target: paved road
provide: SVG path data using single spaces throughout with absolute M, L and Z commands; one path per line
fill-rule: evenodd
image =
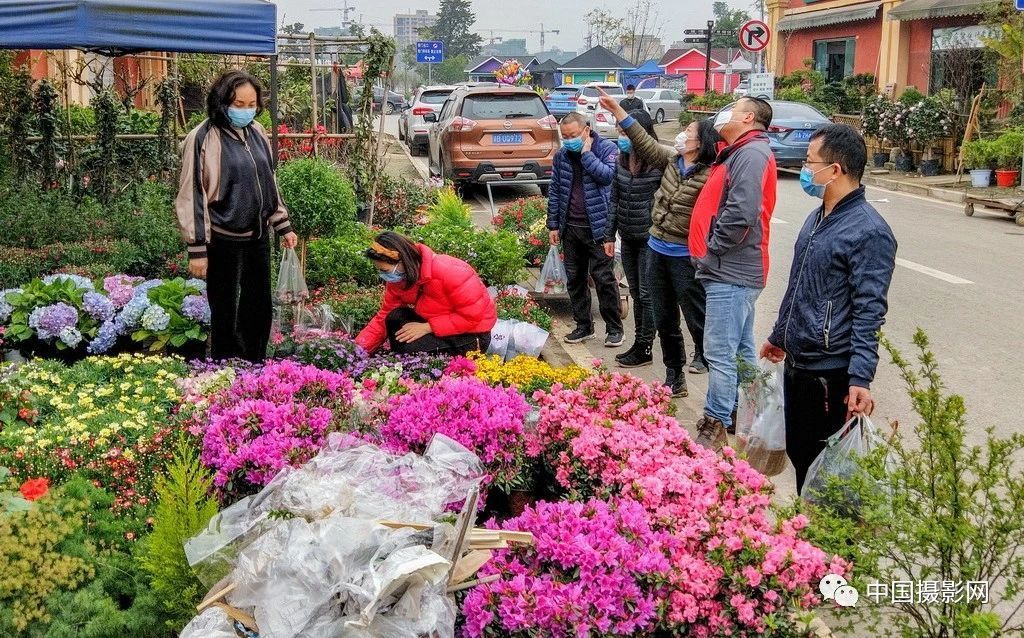
M 905 355 L 913 355 L 911 337 L 918 326 L 928 332 L 947 388 L 966 397 L 970 444 L 980 444 L 989 425 L 1004 435 L 1020 430 L 1021 401 L 1020 378 L 1024 347 L 1021 324 L 1024 316 L 1024 230 L 1014 225 L 1011 218 L 978 213 L 973 219 L 963 216 L 961 207 L 873 188 L 867 196 L 891 225 L 899 243 L 898 263 L 890 292 L 890 309 L 884 331 Z M 777 316 L 793 256 L 793 246 L 800 226 L 814 204 L 791 175 L 780 179 L 779 198 L 772 227 L 771 248 L 772 265 L 768 285 L 758 302 L 755 338 L 759 346 L 770 331 Z M 873 389 L 877 401 L 876 422 L 897 419 L 906 435 L 917 422 L 901 380 L 884 353 Z M 691 424 L 702 411 L 707 377 L 689 375 L 690 397 L 680 400 L 680 419 Z M 593 341 L 586 346 L 589 355 L 612 362 L 616 352 Z M 781 496 L 794 492 L 791 470 L 776 479 Z M 657 364 L 634 372 L 653 381 L 665 371 Z M 626 323 L 628 337 L 632 334 L 632 315 Z M 563 332 L 571 328 L 569 317 L 563 323 Z M 604 329 L 596 312 L 599 335 Z

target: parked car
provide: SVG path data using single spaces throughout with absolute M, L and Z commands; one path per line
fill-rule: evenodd
M 388 91 L 388 96 L 383 108 L 385 114 L 392 114 L 396 112 L 400 112 L 410 106 L 403 95 L 392 91 Z M 373 89 L 373 102 L 372 107 L 375 112 L 379 112 L 384 102 L 384 88 L 376 86 Z M 361 100 L 361 89 L 356 89 L 353 93 L 353 103 L 358 104 Z
M 735 97 L 744 97 L 748 95 L 750 88 L 750 84 L 749 80 L 741 80 L 734 90 L 733 88 L 732 95 Z
M 607 93 L 620 101 L 625 98 L 625 92 L 621 84 L 611 83 L 591 82 L 582 87 L 578 96 L 576 112 L 586 116 L 593 130 L 603 137 L 610 139 L 617 139 L 618 133 L 614 116 L 606 110 L 600 107 L 599 102 L 600 95 L 598 88 L 602 89 Z
M 577 99 L 582 87 L 578 85 L 569 84 L 556 87 L 549 92 L 545 99 L 550 112 L 559 120 L 568 114 L 577 111 Z
M 636 91 L 636 95 L 644 101 L 645 107 L 655 122 L 660 123 L 670 120 L 676 120 L 683 109 L 683 97 L 678 91 L 670 89 L 644 89 Z
M 551 178 L 553 157 L 559 146 L 558 124 L 539 95 L 530 88 L 505 86 L 459 87 L 452 92 L 438 113 L 425 113 L 424 120 L 429 123 L 428 164 L 431 175 L 450 180 L 459 188 L 476 183 L 547 179 Z M 546 186 L 541 190 L 546 194 Z
M 426 154 L 430 126 L 423 118 L 428 113 L 438 113 L 450 94 L 455 90 L 455 86 L 431 86 L 417 90 L 411 108 L 404 110 L 400 116 L 399 123 L 399 139 L 405 141 L 412 155 Z
M 803 103 L 786 101 L 768 101 L 773 110 L 773 119 L 767 132 L 772 150 L 778 168 L 800 168 L 806 159 L 810 138 L 819 129 L 832 122 L 812 106 Z M 735 102 L 722 108 L 719 112 L 731 112 Z

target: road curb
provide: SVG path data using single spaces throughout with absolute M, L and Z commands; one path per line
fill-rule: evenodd
M 966 192 L 905 181 L 869 175 L 865 175 L 861 180 L 866 185 L 889 190 L 926 197 L 942 202 L 954 204 L 963 204 L 966 197 Z

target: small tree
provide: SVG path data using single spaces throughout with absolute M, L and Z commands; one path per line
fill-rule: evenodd
M 278 169 L 278 179 L 282 197 L 288 207 L 292 226 L 295 232 L 304 239 L 333 236 L 348 224 L 355 220 L 356 206 L 352 185 L 345 177 L 324 160 L 314 159 L 301 159 L 285 163 Z
M 914 441 L 906 446 L 897 439 L 888 450 L 892 461 L 884 462 L 885 448 L 860 461 L 861 472 L 845 480 L 832 480 L 815 507 L 798 502 L 795 509 L 811 508 L 809 540 L 827 553 L 834 552 L 855 564 L 852 584 L 862 594 L 859 605 L 839 611 L 840 619 L 877 622 L 884 613 L 900 637 L 977 638 L 1023 634 L 1024 583 L 1024 470 L 1019 463 L 1024 453 L 1024 435 L 1017 433 L 998 439 L 989 427 L 986 441 L 980 447 L 967 444 L 966 406 L 962 396 L 947 393 L 926 335 L 919 329 L 912 340 L 918 351 L 916 368 L 885 337 L 881 342 L 900 371 L 920 422 L 914 429 Z M 959 584 L 958 590 L 928 602 L 913 601 L 909 603 L 897 602 L 885 590 L 892 582 L 934 582 Z M 856 513 L 848 511 L 851 501 L 861 504 Z M 968 594 L 968 582 L 974 585 L 973 595 Z
M 953 123 L 951 97 L 949 93 L 927 97 L 908 109 L 906 123 L 908 136 L 922 145 L 924 150 L 922 160 L 933 160 L 933 145 L 936 140 L 950 134 Z
M 58 94 L 49 81 L 44 78 L 39 84 L 36 90 L 35 101 L 35 111 L 37 119 L 39 133 L 42 139 L 38 146 L 38 151 L 43 187 L 48 187 L 55 182 L 57 174 L 57 157 L 56 140 L 58 125 L 58 111 L 57 106 Z

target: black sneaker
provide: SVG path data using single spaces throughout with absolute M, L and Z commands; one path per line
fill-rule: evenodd
M 619 347 L 623 344 L 624 340 L 624 336 L 621 332 L 619 333 L 609 333 L 606 338 L 604 345 L 607 347 Z
M 693 374 L 707 374 L 709 370 L 703 359 L 703 355 L 695 352 L 691 359 L 691 362 L 688 371 Z
M 619 366 L 623 368 L 634 368 L 647 366 L 652 364 L 653 360 L 652 353 L 652 345 L 647 345 L 635 344 L 628 356 L 618 359 Z
M 583 342 L 595 338 L 595 333 L 593 327 L 578 327 L 564 338 L 564 343 L 574 344 Z
M 640 347 L 639 343 L 634 342 L 634 344 L 626 351 L 622 353 L 615 355 L 615 361 L 621 361 L 630 356 Z
M 666 380 L 664 384 L 670 389 L 672 398 L 688 397 L 688 391 L 684 373 L 680 370 L 669 368 L 666 371 Z

